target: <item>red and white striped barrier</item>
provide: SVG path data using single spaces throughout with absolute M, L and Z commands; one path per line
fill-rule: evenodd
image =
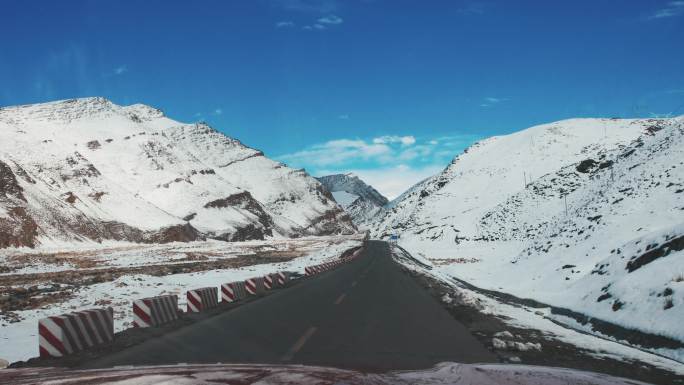
M 134 316 L 133 326 L 142 328 L 158 326 L 165 323 L 170 322 L 179 318 L 178 300 L 178 296 L 174 295 L 165 295 L 141 299 L 133 301 L 133 318 Z
M 206 287 L 204 288 L 195 289 L 187 291 L 187 312 L 200 312 L 218 306 L 218 289 L 215 287 Z
M 305 267 L 305 275 L 310 276 L 339 267 L 340 266 L 345 263 L 351 262 L 351 261 L 359 256 L 363 248 L 359 248 L 350 255 L 331 262 L 325 262 L 321 264 L 317 265 L 309 266 Z
M 39 320 L 39 347 L 40 357 L 59 357 L 112 341 L 114 333 L 113 328 L 113 309 L 110 307 L 106 309 L 98 309 L 82 311 L 56 316 L 49 317 Z
M 250 278 L 245 281 L 245 287 L 248 294 L 253 296 L 265 294 L 265 290 L 264 277 L 257 277 L 255 278 Z
M 283 272 L 279 272 L 275 274 L 277 275 L 276 279 L 279 285 L 281 286 L 285 286 L 285 284 L 289 282 L 290 278 L 289 273 Z
M 270 290 L 272 289 L 274 284 L 273 277 L 269 274 L 267 274 L 267 275 L 263 277 L 264 282 L 264 286 L 266 290 Z
M 239 301 L 247 297 L 247 293 L 244 281 L 238 281 L 221 285 L 221 293 L 223 302 L 234 302 Z

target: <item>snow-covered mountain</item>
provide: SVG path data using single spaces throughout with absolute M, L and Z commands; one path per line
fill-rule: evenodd
M 510 135 L 486 139 L 472 146 L 454 159 L 444 171 L 418 184 L 389 205 L 386 215 L 372 225 L 372 234 L 377 237 L 400 234 L 400 244 L 412 252 L 430 259 L 442 271 L 484 288 L 508 292 L 521 297 L 532 298 L 635 329 L 658 334 L 684 341 L 684 235 L 684 117 L 668 119 L 623 120 L 619 119 L 574 119 L 537 126 Z
M 349 213 L 354 223 L 360 228 L 364 228 L 368 222 L 384 211 L 384 207 L 388 202 L 387 198 L 382 195 L 374 188 L 363 181 L 357 176 L 352 173 L 330 175 L 317 178 L 327 190 L 331 192 L 336 201 Z
M 348 216 L 317 181 L 303 171 L 289 168 L 264 156 L 262 152 L 250 148 L 202 123 L 184 124 L 168 118 L 160 111 L 145 105 L 118 106 L 103 98 L 84 98 L 0 109 L 0 247 L 69 243 L 75 241 L 124 240 L 138 242 L 186 241 L 209 237 L 225 240 L 240 240 L 275 236 L 294 237 L 302 235 L 353 232 L 354 228 Z

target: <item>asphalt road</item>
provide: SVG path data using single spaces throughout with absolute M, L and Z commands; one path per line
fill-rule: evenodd
M 405 274 L 391 258 L 388 244 L 372 240 L 362 253 L 361 257 L 350 263 L 259 299 L 146 342 L 86 363 L 82 367 L 97 368 L 125 365 L 151 365 L 185 363 L 276 363 L 320 365 L 375 371 L 428 368 L 437 363 L 447 361 L 466 363 L 497 362 L 496 358 L 409 276 Z

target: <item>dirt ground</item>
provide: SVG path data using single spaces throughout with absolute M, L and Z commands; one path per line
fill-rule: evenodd
M 52 303 L 65 301 L 71 298 L 73 291 L 82 286 L 113 281 L 124 275 L 143 274 L 154 276 L 160 276 L 220 269 L 231 269 L 254 265 L 289 261 L 303 254 L 299 252 L 279 252 L 265 251 L 235 258 L 230 258 L 206 261 L 194 255 L 186 262 L 178 262 L 171 264 L 160 264 L 126 267 L 88 268 L 84 269 L 42 273 L 6 275 L 0 277 L 0 319 L 10 322 L 18 320 L 13 312 L 19 310 L 35 309 Z

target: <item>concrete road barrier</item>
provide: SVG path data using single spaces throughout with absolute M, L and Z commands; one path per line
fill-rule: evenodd
M 321 264 L 305 267 L 305 275 L 310 276 L 339 267 L 343 264 L 350 262 L 355 259 L 361 254 L 362 248 L 359 248 L 350 255 L 340 259 L 330 262 L 326 262 Z
M 195 289 L 187 291 L 187 312 L 200 312 L 218 306 L 218 289 L 215 287 L 206 287 L 204 288 Z
M 245 281 L 245 287 L 248 294 L 254 296 L 260 296 L 264 295 L 266 291 L 264 281 L 264 277 L 257 277 L 255 278 L 250 278 Z
M 40 357 L 59 357 L 112 341 L 114 333 L 113 328 L 113 309 L 110 307 L 105 309 L 97 309 L 81 311 L 62 315 L 49 317 L 39 320 L 39 347 Z
M 179 318 L 178 299 L 178 295 L 162 295 L 164 296 L 151 297 L 133 301 L 133 318 L 134 316 L 133 326 L 142 328 L 159 326 L 159 325 L 170 322 Z
M 288 272 L 279 272 L 275 274 L 277 275 L 276 279 L 279 285 L 281 286 L 285 286 L 290 280 L 290 273 Z
M 270 275 L 272 274 L 268 274 L 263 277 L 264 282 L 264 286 L 266 290 L 270 290 L 273 288 L 274 284 L 273 277 Z
M 222 284 L 221 288 L 222 302 L 234 302 L 239 301 L 244 299 L 248 296 L 245 285 L 245 281 L 237 281 L 229 283 L 225 284 Z
M 278 273 L 272 273 L 268 275 L 270 276 L 272 281 L 272 285 L 274 289 L 283 287 L 279 280 L 279 276 Z

